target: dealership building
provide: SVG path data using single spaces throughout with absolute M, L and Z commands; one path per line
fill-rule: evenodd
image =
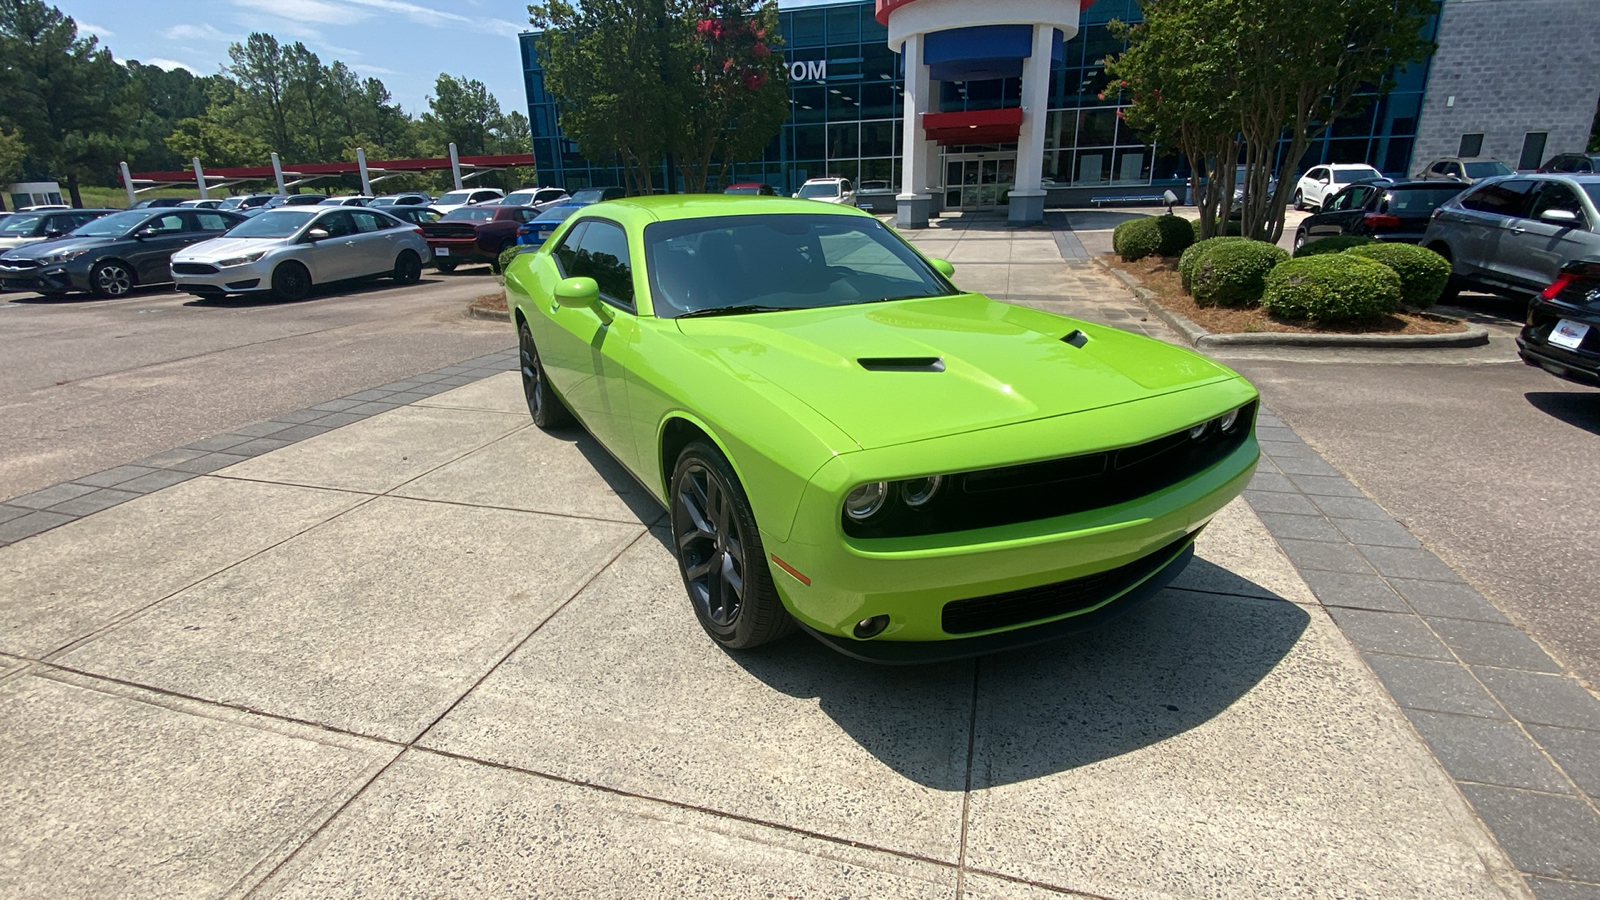
M 760 157 L 733 166 L 733 181 L 760 181 L 790 193 L 808 178 L 843 175 L 913 224 L 938 209 L 990 209 L 1006 201 L 1013 221 L 1035 221 L 1044 208 L 1158 196 L 1171 187 L 1181 192 L 1188 169 L 1180 154 L 1148 142 L 1122 121 L 1116 104 L 1099 98 L 1107 80 L 1102 61 L 1125 47 L 1111 32 L 1111 21 L 1137 22 L 1141 15 L 1137 0 L 885 0 L 799 5 L 780 2 L 780 24 L 789 73 L 791 116 Z M 1435 56 L 1398 73 L 1395 90 L 1332 124 L 1303 157 L 1302 169 L 1321 163 L 1368 163 L 1395 177 L 1412 174 L 1438 155 L 1493 156 L 1517 168 L 1532 168 L 1553 154 L 1584 149 L 1600 96 L 1600 19 L 1593 0 L 1445 0 L 1426 26 L 1426 36 L 1439 44 Z M 623 183 L 621 169 L 585 159 L 561 132 L 556 100 L 545 88 L 536 52 L 537 33 L 524 33 L 520 42 L 539 179 L 569 188 Z

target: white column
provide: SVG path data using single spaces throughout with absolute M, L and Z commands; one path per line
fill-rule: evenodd
M 903 47 L 903 60 L 905 72 L 905 87 L 902 147 L 902 189 L 897 198 L 897 224 L 906 227 L 927 227 L 930 199 L 927 190 L 930 180 L 928 147 L 933 143 L 926 139 L 921 117 L 930 107 L 932 82 L 928 68 L 923 62 L 923 37 L 920 33 L 908 36 Z
M 361 184 L 362 194 L 371 196 L 371 184 L 368 171 L 366 159 L 363 148 L 357 148 L 356 152 Z
M 448 152 L 452 170 L 454 187 L 457 191 L 463 189 L 463 183 L 457 147 L 455 143 L 451 142 L 448 146 Z
M 128 207 L 132 208 L 136 202 L 136 194 L 128 165 L 125 160 L 120 163 L 120 169 L 128 200 Z
M 193 157 L 192 162 L 199 193 L 201 199 L 208 199 L 208 192 L 201 163 L 198 157 Z
M 281 195 L 287 194 L 285 183 L 285 178 L 282 169 L 280 158 L 277 152 L 271 153 L 271 160 L 275 178 L 277 193 Z
M 1035 25 L 1031 55 L 1025 62 L 1021 86 L 1024 115 L 1019 134 L 1015 184 L 1011 194 L 1009 220 L 1016 225 L 1042 222 L 1046 192 L 1042 189 L 1042 170 L 1054 27 L 1049 25 Z

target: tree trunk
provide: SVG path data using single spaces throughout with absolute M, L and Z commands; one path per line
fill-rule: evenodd
M 74 172 L 69 172 L 67 178 L 67 182 L 71 203 L 74 208 L 83 208 L 83 202 L 80 193 L 78 175 Z

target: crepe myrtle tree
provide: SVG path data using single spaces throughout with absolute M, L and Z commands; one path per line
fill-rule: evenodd
M 773 50 L 777 37 L 778 10 L 774 0 L 713 0 L 696 5 L 694 27 L 686 38 L 673 42 L 674 53 L 670 70 L 683 95 L 676 108 L 683 112 L 682 126 L 674 130 L 670 148 L 688 192 L 710 189 L 714 167 L 716 184 L 723 182 L 734 161 L 755 157 L 779 130 L 790 109 L 783 57 Z

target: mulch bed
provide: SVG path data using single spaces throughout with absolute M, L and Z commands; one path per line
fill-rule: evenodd
M 1183 290 L 1175 258 L 1148 257 L 1134 262 L 1124 262 L 1114 255 L 1106 255 L 1103 259 L 1110 266 L 1130 274 L 1156 295 L 1156 299 L 1165 307 L 1188 318 L 1213 333 L 1246 333 L 1265 332 L 1331 334 L 1380 334 L 1413 335 L 1454 333 L 1466 330 L 1466 324 L 1455 319 L 1423 312 L 1404 311 L 1361 322 L 1332 324 L 1321 326 L 1276 318 L 1260 308 L 1247 309 L 1200 306 Z
M 482 295 L 478 297 L 469 304 L 471 308 L 487 311 L 504 313 L 508 312 L 507 299 L 505 293 L 501 291 Z

